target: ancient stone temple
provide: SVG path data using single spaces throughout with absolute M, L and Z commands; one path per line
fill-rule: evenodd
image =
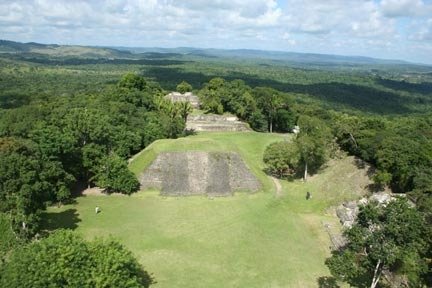
M 218 152 L 191 151 L 187 152 L 170 152 L 160 153 L 152 163 L 139 177 L 142 190 L 152 188 L 160 190 L 161 195 L 170 196 L 186 196 L 197 195 L 220 196 L 231 196 L 235 191 L 255 192 L 261 189 L 261 185 L 257 178 L 251 172 L 238 154 L 233 152 Z
M 178 92 L 171 92 L 165 96 L 165 98 L 170 100 L 173 102 L 190 102 L 193 108 L 199 108 L 200 104 L 198 96 L 195 95 L 191 92 L 187 92 L 183 94 L 182 94 Z

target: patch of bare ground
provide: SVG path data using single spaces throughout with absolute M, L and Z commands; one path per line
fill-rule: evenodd
M 270 176 L 270 177 L 272 180 L 274 184 L 275 188 L 275 193 L 276 197 L 278 197 L 282 196 L 282 187 L 280 182 L 279 179 L 278 179 L 274 177 Z
M 88 195 L 97 196 L 104 196 L 108 194 L 104 193 L 104 189 L 97 187 L 90 187 L 92 188 L 87 188 L 82 191 L 81 194 L 84 196 L 90 196 Z
M 92 188 L 87 188 L 83 190 L 82 190 L 80 194 L 83 196 L 91 196 L 89 195 L 96 196 L 109 196 L 107 195 L 114 196 L 124 196 L 127 194 L 117 193 L 107 193 L 106 194 L 105 189 L 98 187 L 90 187 Z

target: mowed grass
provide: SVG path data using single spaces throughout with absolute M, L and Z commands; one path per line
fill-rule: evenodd
M 328 207 L 339 200 L 356 196 L 351 194 L 348 173 L 355 175 L 357 170 L 347 157 L 340 165 L 332 164 L 319 175 L 311 178 L 307 183 L 282 181 L 282 197 L 276 198 L 272 182 L 260 170 L 257 175 L 266 182 L 264 191 L 255 194 L 237 193 L 232 197 L 210 199 L 206 197 L 160 197 L 157 191 L 142 191 L 131 196 L 116 195 L 78 197 L 76 203 L 59 208 L 51 207 L 44 218 L 48 224 L 52 218 L 57 223 L 46 226 L 59 227 L 61 222 L 67 227 L 73 227 L 87 239 L 112 236 L 130 249 L 147 271 L 152 274 L 156 282 L 152 287 L 318 287 L 318 278 L 330 275 L 324 261 L 329 255 L 330 240 L 322 224 L 330 223 L 337 227 L 337 218 L 325 212 Z M 208 133 L 182 139 L 157 141 L 131 163 L 131 169 L 138 174 L 140 169 L 147 166 L 158 152 L 165 151 L 206 150 L 239 152 L 253 171 L 263 169 L 262 154 L 266 146 L 271 142 L 286 139 L 283 135 L 251 133 Z M 312 191 L 313 200 L 305 200 L 305 191 Z M 100 206 L 102 212 L 96 215 L 95 206 Z

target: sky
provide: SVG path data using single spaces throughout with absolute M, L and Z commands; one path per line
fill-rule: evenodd
M 77 45 L 146 47 L 187 47 L 237 49 L 241 48 L 327 54 L 369 56 L 378 58 L 407 60 L 412 62 L 432 64 L 432 0 L 173 0 L 16 0 L 0 0 L 0 39 L 17 41 Z

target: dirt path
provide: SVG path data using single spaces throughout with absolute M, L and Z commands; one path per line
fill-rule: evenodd
M 282 187 L 279 180 L 277 178 L 273 177 L 270 176 L 270 177 L 272 180 L 276 188 L 276 197 L 278 197 L 282 196 Z
M 102 189 L 98 187 L 91 187 L 93 188 L 88 188 L 82 191 L 81 194 L 84 195 L 92 195 L 103 196 L 108 195 L 101 192 L 103 192 L 103 189 Z

